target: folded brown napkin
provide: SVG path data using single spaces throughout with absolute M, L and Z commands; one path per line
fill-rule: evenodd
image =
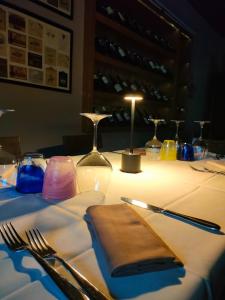
M 151 271 L 155 271 L 182 266 L 182 264 L 176 256 L 143 219 L 139 215 L 136 211 L 126 204 L 119 204 L 117 205 L 96 205 L 88 208 L 86 218 L 90 224 L 102 249 L 111 274 L 111 276 L 125 276 L 147 272 Z

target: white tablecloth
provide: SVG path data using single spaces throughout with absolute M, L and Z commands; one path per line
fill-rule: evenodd
M 189 167 L 188 162 L 174 161 L 151 161 L 146 157 L 142 157 L 142 172 L 137 174 L 124 173 L 120 171 L 120 154 L 106 153 L 113 166 L 113 171 L 110 185 L 104 201 L 101 195 L 95 192 L 77 195 L 69 200 L 59 202 L 51 205 L 42 199 L 41 194 L 19 194 L 13 187 L 0 189 L 0 224 L 11 220 L 25 239 L 25 230 L 37 226 L 55 249 L 109 297 L 113 299 L 178 300 L 188 300 L 192 299 L 201 300 L 222 299 L 222 290 L 224 297 L 225 273 L 225 235 L 213 233 L 173 218 L 158 214 L 139 208 L 135 208 L 184 263 L 184 267 L 175 269 L 120 278 L 112 278 L 108 272 L 101 251 L 92 239 L 83 216 L 87 207 L 93 204 L 106 204 L 121 203 L 120 197 L 123 196 L 140 199 L 150 203 L 217 223 L 221 226 L 221 233 L 225 232 L 225 176 L 196 172 Z M 0 299 L 65 299 L 62 293 L 33 258 L 27 252 L 14 253 L 8 250 L 0 238 Z M 67 274 L 60 266 L 58 271 Z M 203 162 L 194 162 L 195 166 Z M 73 161 L 77 161 L 79 157 L 75 157 Z

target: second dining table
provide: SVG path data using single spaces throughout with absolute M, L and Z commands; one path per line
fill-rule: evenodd
M 190 162 L 180 161 L 152 161 L 146 156 L 142 156 L 142 172 L 135 174 L 121 172 L 121 154 L 106 152 L 105 155 L 111 163 L 113 167 L 111 179 L 106 195 L 93 191 L 77 194 L 72 198 L 62 201 L 47 201 L 43 199 L 41 194 L 22 194 L 17 192 L 13 186 L 0 188 L 0 224 L 11 222 L 26 240 L 25 231 L 34 228 L 38 227 L 53 248 L 65 259 L 99 289 L 110 299 L 166 300 L 222 300 L 225 294 L 225 176 L 206 172 L 197 172 L 190 168 Z M 140 208 L 132 207 L 182 261 L 183 266 L 177 268 L 121 277 L 112 277 L 108 269 L 105 259 L 93 240 L 85 219 L 85 215 L 87 208 L 93 205 L 103 205 L 122 204 L 121 196 L 141 200 L 145 202 L 191 216 L 211 221 L 220 225 L 222 229 L 218 232 L 214 232 L 184 221 Z M 16 253 L 9 250 L 0 237 L 0 299 L 67 299 L 64 295 L 30 254 L 23 251 Z M 60 266 L 56 268 L 65 276 L 72 280 L 68 273 Z M 191 163 L 198 167 L 206 161 Z M 73 159 L 75 164 L 81 157 L 76 155 Z

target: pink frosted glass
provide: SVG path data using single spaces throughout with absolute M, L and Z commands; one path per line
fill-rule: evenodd
M 42 197 L 47 200 L 62 200 L 70 198 L 76 195 L 75 174 L 75 169 L 74 164 L 71 158 L 67 156 L 55 156 L 49 159 L 45 173 L 43 188 Z

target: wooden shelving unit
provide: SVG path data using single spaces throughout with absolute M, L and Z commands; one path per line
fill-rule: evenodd
M 167 16 L 163 16 L 159 8 L 144 0 L 129 0 L 129 6 L 126 1 L 108 0 L 99 0 L 100 4 L 105 5 L 109 5 L 114 9 L 133 17 L 145 28 L 149 28 L 161 36 L 169 40 L 175 49 L 166 49 L 159 44 L 136 32 L 105 15 L 96 10 L 96 0 L 86 0 L 85 36 L 84 71 L 83 79 L 84 83 L 83 90 L 83 111 L 92 111 L 96 106 L 100 107 L 102 106 L 111 108 L 116 107 L 123 107 L 127 105 L 123 99 L 123 93 L 110 93 L 94 89 L 93 76 L 99 70 L 124 76 L 129 80 L 146 81 L 152 86 L 157 88 L 164 94 L 168 96 L 169 101 L 155 101 L 149 95 L 144 97 L 144 101 L 140 104 L 140 108 L 148 111 L 151 115 L 166 119 L 185 118 L 180 107 L 185 107 L 185 102 L 188 96 L 188 91 L 190 80 L 190 58 L 191 38 L 179 27 L 170 20 Z M 165 76 L 161 74 L 144 69 L 137 65 L 133 65 L 129 62 L 123 61 L 111 56 L 107 53 L 105 54 L 101 53 L 95 49 L 95 38 L 104 36 L 121 45 L 125 49 L 134 49 L 141 55 L 146 56 L 164 65 L 170 72 L 173 76 Z

